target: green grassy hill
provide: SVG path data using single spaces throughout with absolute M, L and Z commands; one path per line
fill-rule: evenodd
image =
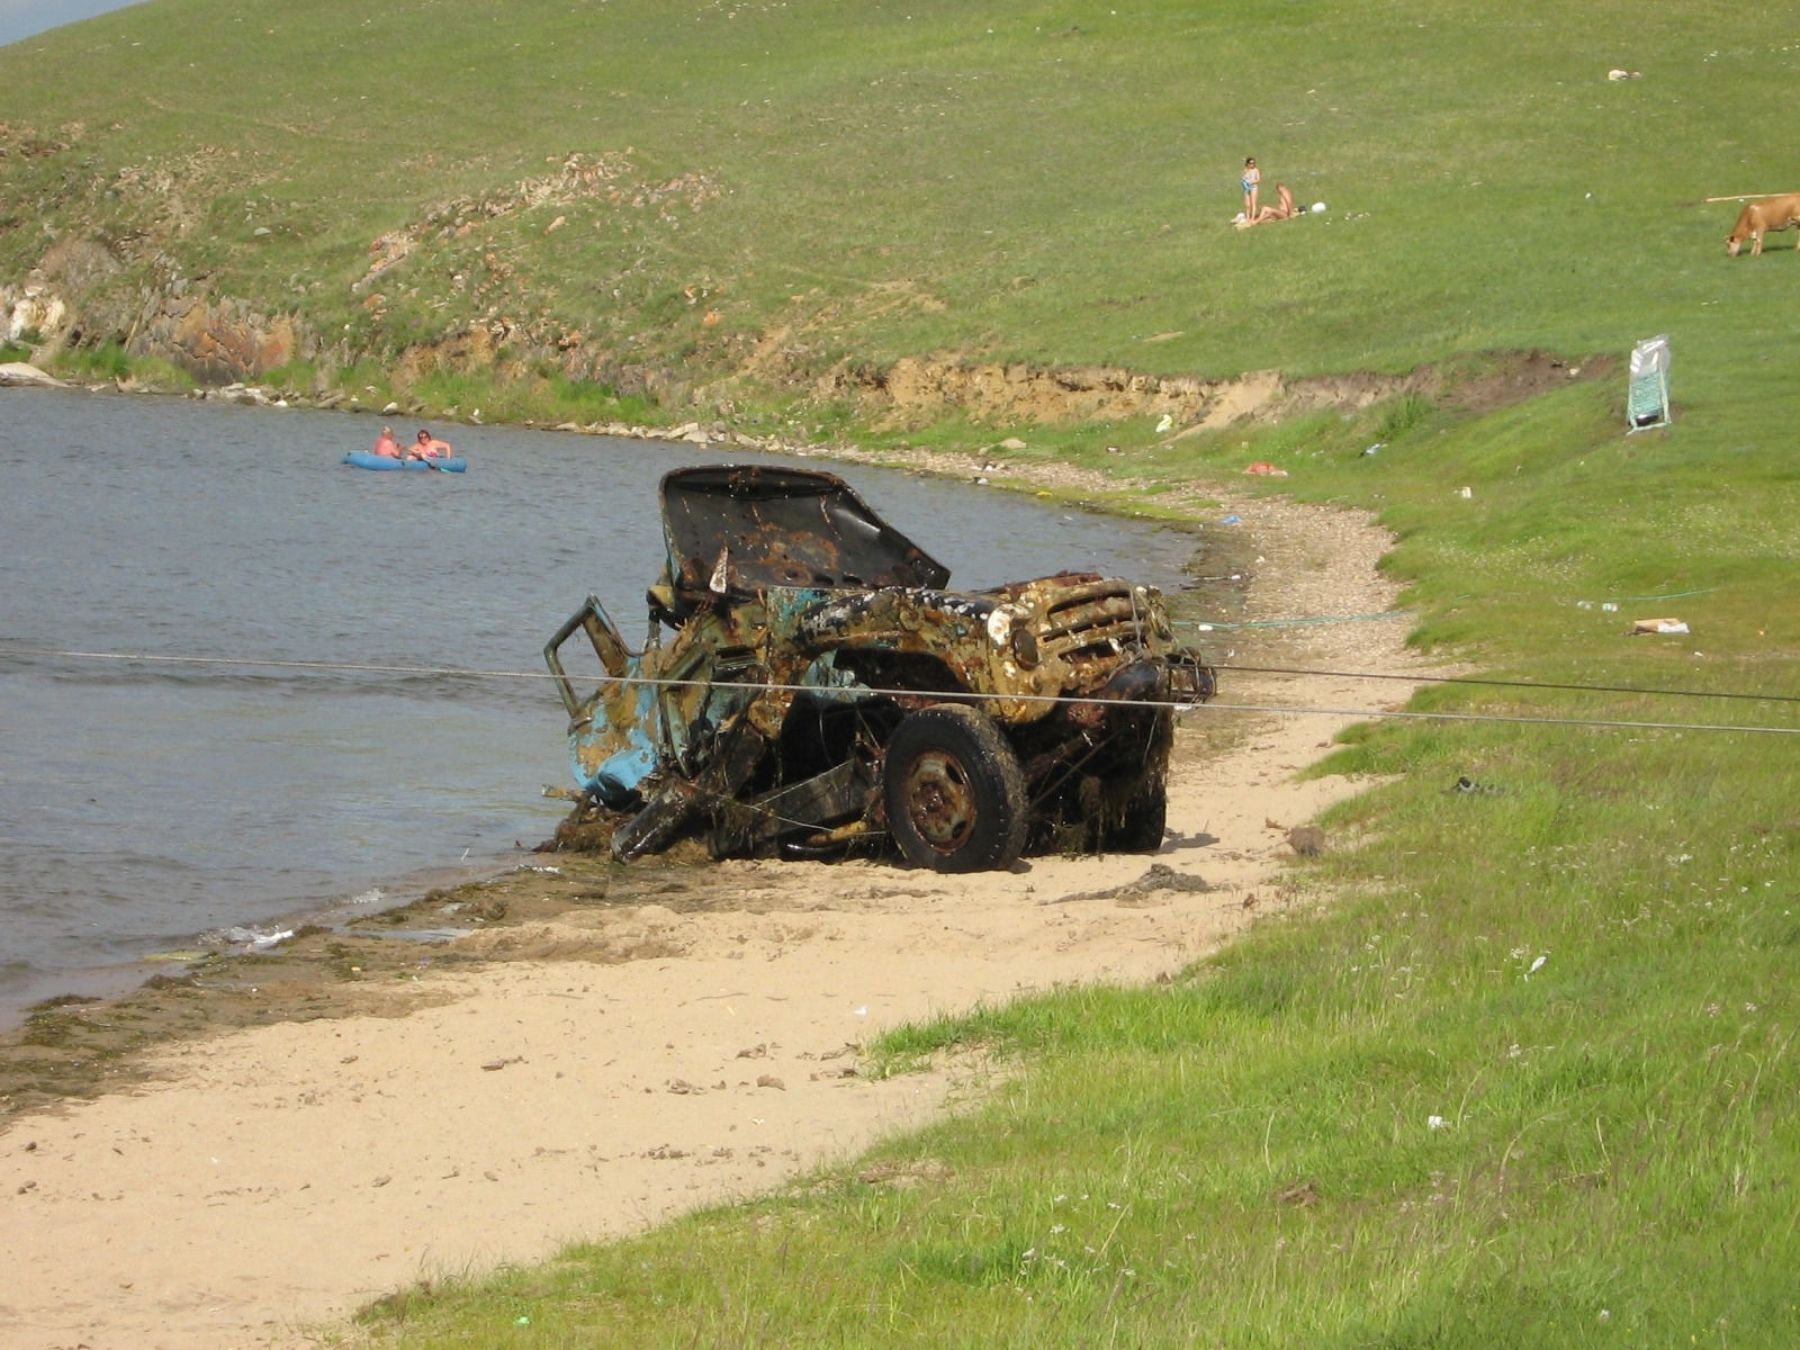
M 1800 1174 L 1794 961 L 1800 949 L 1800 618 L 1798 257 L 1726 260 L 1731 193 L 1797 190 L 1778 121 L 1800 52 L 1793 6 L 1361 4 L 580 3 L 229 6 L 210 0 L 161 0 L 0 52 L 0 285 L 15 284 L 55 246 L 90 263 L 88 344 L 129 337 L 133 298 L 174 278 L 297 320 L 324 341 L 305 373 L 421 388 L 434 346 L 492 382 L 551 372 L 774 408 L 839 366 L 877 373 L 906 355 L 1213 378 L 1273 367 L 1297 376 L 1437 367 L 1477 380 L 1507 353 L 1536 348 L 1584 367 L 1666 332 L 1675 350 L 1673 430 L 1624 438 L 1622 369 L 1498 405 L 1413 397 L 1171 441 L 1144 419 L 1032 429 L 1028 452 L 1128 472 L 1151 494 L 1279 459 L 1286 492 L 1376 509 L 1401 538 L 1389 562 L 1421 613 L 1417 638 L 1507 678 L 1759 698 L 1445 687 L 1413 708 L 1593 722 L 1390 724 L 1351 735 L 1333 765 L 1398 775 L 1326 821 L 1355 846 L 1300 865 L 1343 897 L 1318 917 L 1271 925 L 1169 987 L 1047 997 L 895 1037 L 895 1054 L 975 1041 L 1018 1058 L 1019 1076 L 992 1107 L 889 1148 L 940 1181 L 874 1193 L 847 1169 L 803 1190 L 467 1289 L 394 1303 L 376 1329 L 417 1343 L 1418 1344 L 1787 1344 L 1800 1320 L 1793 1280 Z M 1324 216 L 1237 233 L 1237 166 L 1251 153 Z M 849 407 L 812 407 L 806 418 L 871 443 L 986 444 L 1001 431 L 959 418 L 879 432 Z M 1629 640 L 1621 628 L 1640 609 L 1687 618 L 1690 638 Z M 1505 791 L 1447 793 L 1464 774 Z
M 1530 18 L 1475 4 L 1304 5 L 840 3 L 410 3 L 246 8 L 217 0 L 161 0 L 0 50 L 0 120 L 7 123 L 0 275 L 17 279 L 58 239 L 96 238 L 124 265 L 113 290 L 181 276 L 274 313 L 298 313 L 342 357 L 388 357 L 481 320 L 510 320 L 538 340 L 575 331 L 603 365 L 684 365 L 692 378 L 758 367 L 780 375 L 923 353 L 1119 366 L 1161 373 L 1399 371 L 1458 352 L 1543 347 L 1574 355 L 1616 350 L 1646 324 L 1675 331 L 1685 361 L 1705 361 L 1743 303 L 1773 310 L 1767 269 L 1727 268 L 1719 244 L 1735 208 L 1697 204 L 1704 195 L 1789 188 L 1765 130 L 1791 70 L 1791 15 L 1779 6 L 1721 21 L 1716 7 L 1601 3 Z M 1329 213 L 1286 230 L 1232 232 L 1238 168 L 1250 153 L 1305 201 L 1326 200 Z M 419 236 L 415 253 L 364 289 L 374 240 L 400 230 Z M 585 183 L 553 182 L 573 156 L 595 171 Z M 1611 67 L 1641 70 L 1642 79 L 1609 83 Z

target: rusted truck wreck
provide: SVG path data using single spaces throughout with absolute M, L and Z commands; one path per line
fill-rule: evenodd
M 716 856 L 824 856 L 894 847 L 911 863 L 947 873 L 1008 868 L 1029 848 L 1153 851 L 1165 835 L 1166 777 L 1175 708 L 1212 697 L 1214 672 L 1175 639 L 1159 591 L 1100 575 L 1067 573 L 979 592 L 948 591 L 949 571 L 877 516 L 845 482 L 828 473 L 774 467 L 708 466 L 671 471 L 661 485 L 667 568 L 648 592 L 649 633 L 642 651 L 630 649 L 597 598 L 590 596 L 545 645 L 545 657 L 568 712 L 572 771 L 586 811 L 610 821 L 612 855 L 624 861 L 695 836 Z M 569 671 L 588 644 L 599 664 L 592 693 L 580 693 Z

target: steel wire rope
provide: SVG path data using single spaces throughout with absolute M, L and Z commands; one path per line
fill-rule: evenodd
M 1800 695 L 1737 691 L 1722 691 L 1504 679 L 1485 677 L 1354 671 L 1319 668 L 1219 664 L 1214 670 L 1424 684 L 1462 685 L 1562 692 L 1614 693 L 1659 697 L 1702 698 L 1800 704 Z M 283 659 L 191 656 L 30 648 L 0 648 L 0 657 L 31 657 L 213 666 L 229 666 L 496 679 L 554 680 L 551 672 Z M 737 685 L 732 682 L 603 676 L 603 682 L 682 684 L 710 684 L 715 687 L 783 688 L 775 685 Z M 1049 699 L 1074 702 L 1122 701 L 1042 695 L 969 695 L 975 697 Z M 899 690 L 871 689 L 876 693 L 912 692 Z M 791 686 L 815 690 L 818 686 Z
M 1406 606 L 1380 611 L 1296 617 L 1282 619 L 1244 620 L 1179 619 L 1173 621 L 1176 627 L 1191 627 L 1201 631 L 1231 630 L 1326 625 L 1341 623 L 1390 620 L 1418 613 L 1417 607 Z M 1602 608 L 1611 605 L 1645 603 L 1655 603 L 1713 593 L 1716 586 L 1696 589 L 1641 596 L 1622 596 L 1599 602 Z M 1220 581 L 1237 578 L 1220 575 L 1194 578 L 1197 581 Z M 1520 597 L 1537 598 L 1526 593 L 1513 592 L 1489 598 Z M 1577 608 L 1592 608 L 1594 602 L 1577 602 Z M 1466 594 L 1456 599 L 1472 598 Z
M 1235 621 L 1217 620 L 1172 620 L 1174 627 L 1190 627 L 1200 632 L 1311 626 L 1370 621 L 1379 621 L 1411 616 L 1418 612 L 1410 607 L 1391 610 L 1343 615 L 1325 615 L 1280 619 Z
M 964 700 L 1067 704 L 1105 703 L 1110 706 L 1217 712 L 1249 712 L 1287 716 L 1338 716 L 1370 720 L 1411 720 L 1780 735 L 1800 735 L 1800 728 L 1746 724 L 1648 721 L 1621 719 L 1540 717 L 1520 715 L 1277 705 L 1110 698 L 1076 695 L 958 692 L 953 697 Z M 208 657 L 25 648 L 0 648 L 0 657 L 39 657 L 151 663 L 342 671 L 360 673 L 430 675 L 457 678 L 554 680 L 550 672 L 248 658 Z M 602 674 L 594 677 L 599 683 L 830 694 L 832 686 Z M 929 691 L 857 685 L 856 690 L 872 694 L 916 697 Z M 1416 677 L 1424 683 L 1453 677 Z
M 1482 677 L 1415 675 L 1387 672 L 1363 672 L 1308 668 L 1243 665 L 1214 665 L 1220 671 L 1326 677 L 1365 680 L 1387 680 L 1439 684 L 1480 686 L 1573 692 L 1614 693 L 1667 697 L 1709 698 L 1788 703 L 1800 703 L 1800 695 L 1730 691 L 1712 691 L 1688 689 L 1663 689 L 1635 686 L 1530 681 Z

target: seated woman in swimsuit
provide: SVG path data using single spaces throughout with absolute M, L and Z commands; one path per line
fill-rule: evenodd
M 1247 224 L 1254 225 L 1270 221 L 1291 219 L 1303 212 L 1295 205 L 1291 192 L 1285 184 L 1277 183 L 1278 204 L 1263 207 L 1252 217 L 1247 218 Z
M 410 459 L 431 459 L 452 457 L 455 453 L 453 448 L 448 442 L 435 438 L 427 429 L 420 429 L 415 443 L 408 448 L 406 457 Z

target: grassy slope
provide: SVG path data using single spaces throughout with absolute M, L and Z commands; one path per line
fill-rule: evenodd
M 1509 676 L 1800 695 L 1794 306 L 1800 259 L 1726 262 L 1718 245 L 1732 208 L 1691 204 L 1711 193 L 1790 188 L 1769 120 L 1796 60 L 1790 10 L 1595 4 L 1530 18 L 1477 4 L 1046 5 L 390 5 L 376 17 L 333 3 L 263 18 L 205 0 L 160 0 L 41 44 L 83 69 L 0 52 L 0 119 L 88 121 L 90 154 L 124 163 L 229 139 L 267 172 L 254 214 L 285 223 L 261 248 L 236 197 L 193 239 L 242 293 L 299 282 L 315 306 L 343 305 L 369 239 L 449 194 L 539 172 L 545 156 L 631 147 L 649 179 L 703 171 L 728 191 L 675 222 L 589 205 L 553 236 L 520 226 L 501 242 L 573 318 L 677 348 L 707 338 L 679 287 L 703 283 L 731 333 L 796 321 L 812 349 L 871 358 L 946 349 L 1171 371 L 1397 369 L 1507 346 L 1618 353 L 1653 331 L 1673 335 L 1679 422 L 1671 435 L 1620 436 L 1621 379 L 1581 385 L 1482 418 L 1408 405 L 1159 447 L 1148 428 L 1086 429 L 1031 435 L 1035 449 L 1176 483 L 1279 457 L 1291 492 L 1377 507 L 1403 538 L 1391 561 L 1424 611 L 1420 635 Z M 1045 999 L 910 1033 L 895 1050 L 977 1039 L 1022 1055 L 1022 1076 L 992 1107 L 887 1150 L 949 1163 L 953 1178 L 893 1191 L 842 1178 L 404 1308 L 395 1334 L 431 1343 L 692 1341 L 1127 1342 L 1779 1343 L 1796 1323 L 1795 953 L 1800 951 L 1800 756 L 1791 737 L 1455 724 L 1386 726 L 1352 736 L 1338 767 L 1406 772 L 1330 822 L 1360 846 L 1307 866 L 1350 896 L 1318 918 L 1272 925 L 1170 988 Z M 1792 704 L 1449 690 L 1415 706 L 1512 714 L 1796 725 Z M 1232 233 L 1235 168 L 1246 152 L 1334 210 L 1325 222 Z M 357 93 L 436 71 L 452 86 L 370 118 Z M 1622 639 L 1622 620 L 1640 611 L 1687 617 L 1691 640 Z M 280 101 L 230 92 L 240 70 L 276 83 Z M 281 63 L 253 25 L 288 33 Z M 22 257 L 18 230 L 0 236 L 0 261 Z M 1447 794 L 1464 773 L 1500 790 Z
M 1722 47 L 1716 6 L 1599 4 L 1529 19 L 1471 3 L 1362 5 L 1014 4 L 971 7 L 946 0 L 839 3 L 406 3 L 244 7 L 221 0 L 162 0 L 0 51 L 0 119 L 41 130 L 82 122 L 77 153 L 5 167 L 26 197 L 82 174 L 150 164 L 192 174 L 194 226 L 170 252 L 223 290 L 316 315 L 323 330 L 367 322 L 349 289 L 378 233 L 419 219 L 433 203 L 545 173 L 548 159 L 628 150 L 644 183 L 700 173 L 722 195 L 668 214 L 601 201 L 543 207 L 485 228 L 395 275 L 390 318 L 367 339 L 396 346 L 453 325 L 477 307 L 449 281 L 458 269 L 477 281 L 490 253 L 518 272 L 494 301 L 504 311 L 524 294 L 587 331 L 658 354 L 727 359 L 727 342 L 795 323 L 814 356 L 955 350 L 1217 375 L 1273 366 L 1297 372 L 1408 368 L 1451 351 L 1553 345 L 1567 351 L 1614 350 L 1646 320 L 1686 319 L 1681 346 L 1723 320 L 1738 292 L 1767 301 L 1767 285 L 1746 271 L 1694 265 L 1717 243 L 1730 208 L 1692 205 L 1709 192 L 1779 186 L 1751 128 L 1785 88 L 1785 15 L 1733 16 Z M 1236 172 L 1246 152 L 1333 213 L 1303 240 L 1218 228 L 1237 209 Z M 42 253 L 36 217 L 0 233 L 0 265 L 18 270 Z M 49 210 L 53 222 L 141 208 L 117 198 Z M 1607 84 L 1614 63 L 1644 69 L 1642 81 Z M 231 151 L 229 160 L 194 159 L 203 146 Z

